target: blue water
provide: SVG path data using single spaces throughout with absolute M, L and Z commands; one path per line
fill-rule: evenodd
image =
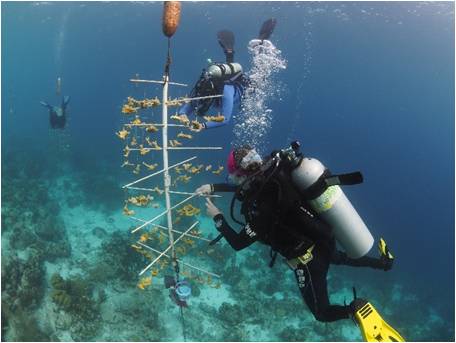
M 231 29 L 236 35 L 236 59 L 247 71 L 251 59 L 245 46 L 257 34 L 262 21 L 274 16 L 278 23 L 271 39 L 287 61 L 287 68 L 274 76 L 281 94 L 268 100 L 272 121 L 261 148 L 265 152 L 287 146 L 291 140 L 299 139 L 305 155 L 318 158 L 334 172 L 362 171 L 365 183 L 344 189 L 376 239 L 385 237 L 396 259 L 393 270 L 386 272 L 335 266 L 331 272 L 339 286 L 329 286 L 336 302 L 350 299 L 350 288 L 355 285 L 360 296 L 371 299 L 379 312 L 409 340 L 419 341 L 453 341 L 455 316 L 454 157 L 454 4 L 450 2 L 254 2 L 184 3 L 180 25 L 172 41 L 171 80 L 194 84 L 208 58 L 220 62 L 224 57 L 215 37 L 218 29 Z M 81 266 L 85 243 L 93 254 L 116 230 L 127 233 L 131 224 L 121 214 L 126 194 L 119 187 L 139 177 L 121 168 L 123 146 L 115 134 L 126 120 L 120 111 L 127 97 L 161 96 L 159 86 L 133 86 L 128 80 L 136 74 L 145 79 L 161 79 L 168 45 L 161 31 L 162 3 L 2 2 L 2 257 L 5 261 L 15 255 L 25 264 L 33 247 L 11 222 L 23 221 L 27 233 L 49 212 L 51 217 L 63 217 L 65 234 L 71 246 L 71 254 L 47 262 L 46 250 L 39 260 L 44 270 L 36 295 L 36 305 L 17 305 L 14 301 L 28 292 L 11 291 L 25 286 L 11 275 L 6 262 L 2 266 L 2 303 L 13 309 L 3 314 L 2 333 L 5 340 L 25 340 L 17 331 L 19 312 L 33 315 L 37 329 L 29 334 L 29 339 L 76 340 L 183 340 L 178 312 L 161 286 L 154 289 L 155 305 L 149 293 L 136 290 L 137 274 L 115 287 L 132 292 L 126 302 L 134 309 L 151 302 L 135 320 L 145 327 L 113 332 L 105 313 L 110 303 L 121 302 L 125 292 L 110 291 L 112 279 L 89 281 L 94 293 L 105 287 L 109 300 L 99 303 L 102 325 L 96 331 L 79 336 L 46 312 L 58 307 L 52 297 L 51 277 L 54 271 L 64 270 L 63 277 L 87 276 L 93 259 Z M 257 321 L 246 335 L 247 324 L 227 321 L 214 298 L 201 298 L 207 289 L 202 287 L 198 305 L 185 310 L 195 319 L 188 322 L 189 340 L 292 340 L 282 332 L 291 324 L 299 340 L 362 340 L 352 321 L 318 326 L 300 298 L 293 276 L 282 266 L 269 271 L 267 256 L 253 282 L 250 270 L 238 261 L 244 289 L 220 279 L 226 300 L 243 308 L 242 292 L 281 280 L 273 291 L 300 304 L 279 314 L 261 304 L 275 301 L 261 292 L 249 306 L 259 309 Z M 234 138 L 234 119 L 229 125 L 198 134 L 194 145 L 223 147 L 222 151 L 200 153 L 201 163 L 222 166 Z M 56 77 L 62 78 L 62 94 L 71 95 L 69 123 L 63 134 L 50 131 L 46 110 L 39 105 L 41 99 L 57 105 L 61 99 L 56 94 Z M 208 177 L 196 176 L 183 188 L 189 192 L 204 182 L 219 182 L 224 179 L 209 173 Z M 99 241 L 78 236 L 78 230 L 90 231 L 101 226 L 107 234 Z M 154 312 L 161 332 L 153 337 L 144 317 Z M 214 232 L 201 201 L 195 201 L 208 234 Z M 232 261 L 235 253 L 222 242 L 224 259 Z M 171 96 L 183 96 L 190 91 L 170 87 Z M 186 152 L 171 155 L 171 163 L 192 155 Z M 238 255 L 245 258 L 254 252 L 266 254 L 259 247 Z M 214 328 L 195 326 L 218 320 Z M 34 187 L 40 186 L 42 197 L 35 196 Z M 228 209 L 228 198 L 220 203 L 221 209 Z M 174 317 L 176 329 L 165 323 Z M 210 258 L 205 267 L 224 268 L 211 263 Z M 135 268 L 138 272 L 147 264 L 143 261 Z M 28 211 L 36 218 L 26 221 Z M 119 318 L 129 312 L 119 310 Z

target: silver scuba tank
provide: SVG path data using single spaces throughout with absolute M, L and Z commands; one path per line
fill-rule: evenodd
M 320 189 L 308 202 L 312 208 L 333 228 L 335 237 L 350 258 L 360 258 L 369 252 L 373 245 L 374 239 L 363 221 L 344 193 L 339 185 L 334 185 Z M 312 158 L 303 158 L 299 164 L 291 171 L 292 181 L 303 194 L 318 182 L 326 171 L 325 167 L 319 160 Z
M 242 66 L 238 63 L 227 63 L 229 64 L 223 63 L 225 64 L 219 63 L 215 63 L 210 65 L 207 69 L 207 73 L 209 77 L 216 78 L 220 78 L 227 79 L 233 76 L 238 73 L 243 71 Z

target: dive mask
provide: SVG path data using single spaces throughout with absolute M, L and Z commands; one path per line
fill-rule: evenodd
M 253 149 L 248 152 L 248 154 L 240 161 L 240 166 L 243 170 L 250 171 L 254 170 L 259 167 L 262 163 L 262 159 L 260 155 Z

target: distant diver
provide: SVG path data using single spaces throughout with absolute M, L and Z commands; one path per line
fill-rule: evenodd
M 331 322 L 343 319 L 353 318 L 358 322 L 365 339 L 381 341 L 403 341 L 402 337 L 384 321 L 370 303 L 360 298 L 356 298 L 349 304 L 340 305 L 330 304 L 327 283 L 327 274 L 331 264 L 373 268 L 387 271 L 392 268 L 394 258 L 383 239 L 378 242 L 380 258 L 365 256 L 374 243 L 372 236 L 349 201 L 338 186 L 363 182 L 361 172 L 337 175 L 333 175 L 316 159 L 304 158 L 299 151 L 299 142 L 293 142 L 289 148 L 274 151 L 264 159 L 251 147 L 245 146 L 232 150 L 228 157 L 229 183 L 200 186 L 195 192 L 202 195 L 218 192 L 234 192 L 231 208 L 231 218 L 243 228 L 238 232 L 231 228 L 221 211 L 207 197 L 206 204 L 208 215 L 213 218 L 216 229 L 221 233 L 211 244 L 224 237 L 234 250 L 239 251 L 257 241 L 270 246 L 271 261 L 268 266 L 272 267 L 278 254 L 284 257 L 288 265 L 294 272 L 299 289 L 304 300 L 317 321 Z M 245 219 L 245 223 L 235 218 L 233 214 L 236 199 L 241 202 L 241 212 Z M 345 251 L 339 251 L 336 247 L 336 239 L 343 247 Z
M 67 119 L 67 107 L 70 100 L 70 96 L 64 96 L 60 107 L 50 105 L 46 102 L 40 100 L 40 104 L 45 107 L 49 110 L 49 119 L 50 125 L 52 129 L 64 129 L 66 125 Z
M 207 61 L 211 64 L 205 69 L 203 69 L 201 76 L 190 93 L 190 97 L 201 97 L 219 95 L 224 96 L 191 101 L 183 105 L 179 110 L 177 114 L 189 116 L 195 114 L 202 118 L 207 114 L 211 107 L 218 111 L 217 115 L 223 117 L 221 120 L 215 121 L 208 120 L 204 122 L 192 121 L 190 128 L 195 131 L 223 126 L 227 124 L 231 119 L 234 107 L 240 105 L 244 91 L 249 83 L 248 77 L 244 74 L 241 64 L 234 62 L 234 48 L 235 38 L 233 32 L 226 30 L 222 30 L 217 33 L 218 41 L 222 48 L 226 58 L 226 63 L 214 63 L 210 60 Z M 268 19 L 262 26 L 260 30 L 259 38 L 251 41 L 267 42 L 274 29 L 276 23 L 276 19 Z

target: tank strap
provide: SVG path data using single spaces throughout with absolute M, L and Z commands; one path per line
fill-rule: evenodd
M 363 182 L 363 178 L 362 173 L 358 171 L 344 174 L 332 175 L 329 169 L 325 169 L 324 173 L 319 177 L 319 179 L 304 192 L 303 195 L 306 200 L 310 200 L 314 199 L 318 197 L 325 192 L 328 187 L 338 185 L 352 185 L 359 184 Z

